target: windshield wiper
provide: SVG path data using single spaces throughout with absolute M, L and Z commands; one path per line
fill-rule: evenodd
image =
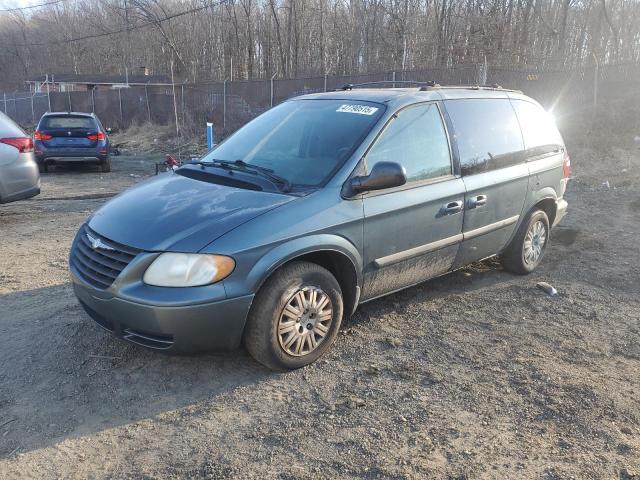
M 284 192 L 290 192 L 291 188 L 291 184 L 289 180 L 273 173 L 273 170 L 263 167 L 247 163 L 240 159 L 235 161 L 213 160 L 213 162 L 221 166 L 262 175 L 272 181 L 282 185 L 281 190 Z
M 274 174 L 272 170 L 267 168 L 246 163 L 242 160 L 230 161 L 214 159 L 210 161 L 203 161 L 191 162 L 186 165 L 199 165 L 203 167 L 208 167 L 221 168 L 233 171 L 233 170 L 260 175 L 267 178 L 272 182 L 281 185 L 280 190 L 286 193 L 290 192 L 291 188 L 291 183 L 285 178 Z

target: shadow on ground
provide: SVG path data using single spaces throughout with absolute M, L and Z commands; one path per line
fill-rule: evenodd
M 253 361 L 243 349 L 232 352 L 194 356 L 176 356 L 150 351 L 115 338 L 95 324 L 78 305 L 70 284 L 0 295 L 0 336 L 3 340 L 3 347 L 0 351 L 0 382 L 3 386 L 0 392 L 0 458 L 52 445 L 69 438 L 82 436 L 148 418 L 205 400 L 210 401 L 238 387 L 259 383 L 275 374 Z M 486 262 L 362 306 L 354 316 L 344 324 L 344 328 L 371 323 L 370 314 L 383 315 L 398 308 L 398 303 L 425 302 L 437 297 L 494 286 L 512 277 L 499 271 L 495 262 Z

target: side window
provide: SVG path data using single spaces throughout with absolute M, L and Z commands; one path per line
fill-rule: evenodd
M 523 134 L 525 146 L 530 155 L 539 155 L 555 151 L 563 145 L 563 141 L 552 117 L 541 107 L 525 100 L 512 100 Z
M 435 103 L 412 106 L 400 111 L 395 119 L 390 122 L 367 155 L 367 164 L 369 171 L 377 163 L 383 161 L 390 161 L 399 163 L 406 168 L 408 183 L 442 176 L 451 174 L 451 162 L 448 141 L 440 113 Z
M 454 135 L 458 148 L 462 174 L 467 175 L 508 167 L 524 160 L 523 150 L 525 150 L 518 120 L 509 99 L 462 99 L 446 101 L 446 108 L 454 127 Z

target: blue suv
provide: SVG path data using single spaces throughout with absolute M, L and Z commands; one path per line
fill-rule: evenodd
M 49 166 L 64 163 L 90 163 L 99 165 L 102 172 L 111 172 L 109 139 L 101 123 L 95 114 L 91 113 L 67 112 L 52 112 L 43 114 L 33 135 L 36 159 L 41 172 L 47 172 Z
M 569 175 L 569 158 L 552 118 L 538 103 L 518 92 L 497 88 L 424 86 L 420 88 L 362 89 L 351 86 L 342 91 L 302 96 L 285 102 L 254 119 L 198 161 L 138 185 L 104 205 L 79 229 L 69 256 L 74 289 L 82 306 L 97 323 L 122 339 L 154 349 L 177 352 L 235 348 L 243 342 L 250 353 L 263 364 L 279 371 L 301 367 L 318 359 L 333 344 L 342 321 L 363 303 L 498 254 L 506 270 L 519 274 L 530 273 L 540 264 L 552 230 L 568 209 L 563 197 Z

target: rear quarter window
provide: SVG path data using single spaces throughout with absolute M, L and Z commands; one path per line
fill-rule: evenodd
M 97 127 L 95 120 L 91 117 L 71 116 L 47 116 L 42 120 L 42 124 L 40 128 L 49 128 L 54 129 L 58 128 L 63 129 L 91 129 Z
M 458 149 L 462 175 L 468 175 L 503 168 L 522 162 L 524 158 L 524 144 L 517 117 L 509 99 L 469 99 L 447 100 L 445 104 L 454 128 L 453 136 Z
M 563 140 L 555 124 L 553 117 L 549 114 L 540 106 L 525 100 L 512 100 L 522 131 L 524 141 L 528 156 L 545 154 L 556 151 L 563 146 Z

